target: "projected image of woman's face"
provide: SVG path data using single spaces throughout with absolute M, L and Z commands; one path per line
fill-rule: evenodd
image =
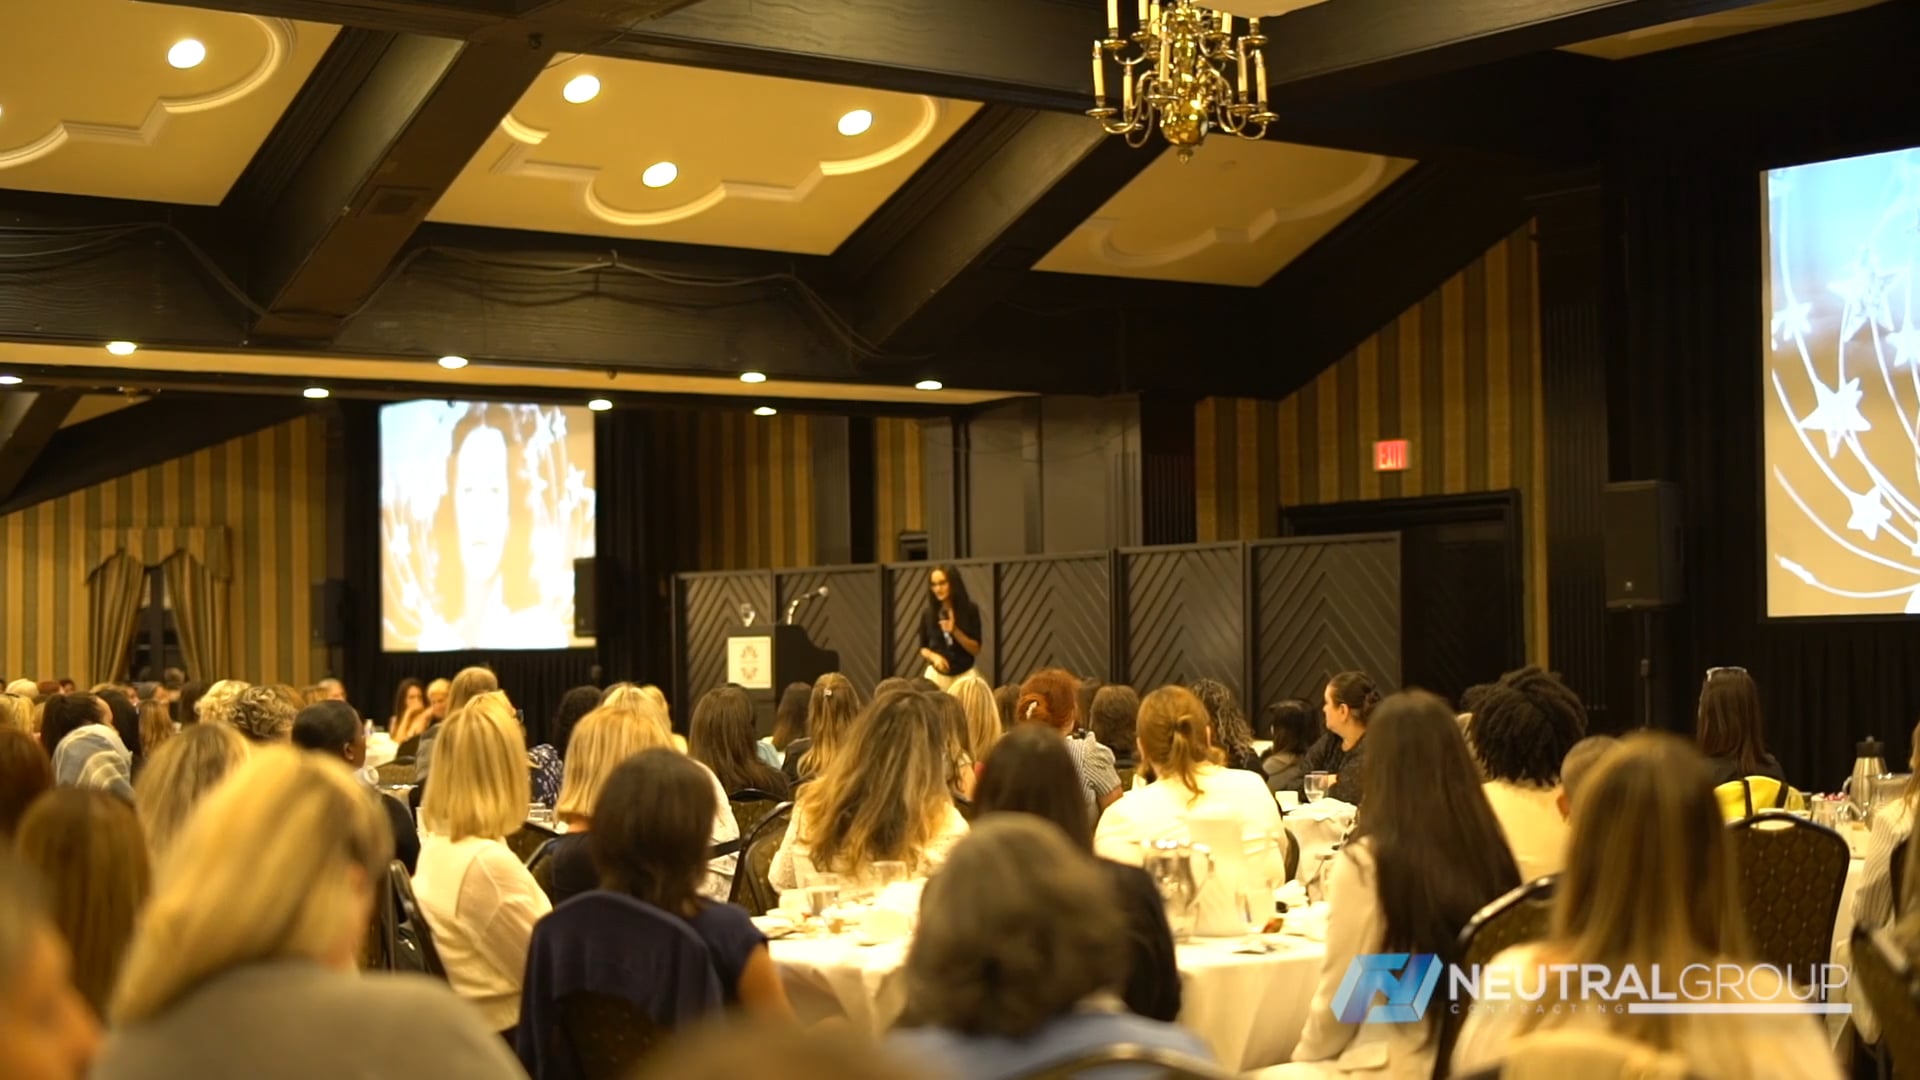
M 457 452 L 455 467 L 454 508 L 462 562 L 469 584 L 491 581 L 499 572 L 510 524 L 509 471 L 510 466 L 507 442 L 499 429 L 484 427 L 471 431 Z

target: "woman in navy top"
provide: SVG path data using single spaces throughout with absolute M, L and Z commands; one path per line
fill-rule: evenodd
M 669 748 L 642 751 L 619 766 L 608 779 L 596 803 L 588 843 L 604 889 L 625 893 L 686 921 L 707 945 L 726 1001 L 760 1017 L 792 1018 L 792 1011 L 764 938 L 741 907 L 705 900 L 698 892 L 707 877 L 716 798 L 712 779 L 697 762 Z
M 952 565 L 938 565 L 929 572 L 929 602 L 922 619 L 920 656 L 928 663 L 924 675 L 944 690 L 956 678 L 973 669 L 982 645 L 982 627 L 979 608 L 969 597 L 963 580 Z

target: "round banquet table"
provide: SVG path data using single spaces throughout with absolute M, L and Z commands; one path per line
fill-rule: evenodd
M 1177 960 L 1182 978 L 1183 1007 L 1178 1023 L 1205 1039 L 1222 1065 L 1235 1072 L 1286 1062 L 1302 1032 L 1325 953 L 1324 943 L 1286 934 L 1262 938 L 1274 951 L 1262 954 L 1239 953 L 1240 939 L 1198 939 L 1177 945 Z M 832 936 L 795 936 L 773 941 L 769 947 L 794 1008 L 804 1022 L 838 1017 L 876 1032 L 887 1028 L 905 1007 L 903 972 L 906 942 L 861 945 L 854 934 Z

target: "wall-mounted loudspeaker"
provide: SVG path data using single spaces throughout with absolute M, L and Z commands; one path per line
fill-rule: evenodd
M 1680 603 L 1684 595 L 1680 489 L 1666 481 L 1639 481 L 1606 485 L 1603 494 L 1604 543 L 1607 609 L 1621 611 L 1668 607 Z

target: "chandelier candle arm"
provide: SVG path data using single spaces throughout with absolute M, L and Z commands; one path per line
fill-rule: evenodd
M 1217 130 L 1240 138 L 1259 139 L 1277 116 L 1268 109 L 1263 37 L 1259 18 L 1248 18 L 1246 34 L 1235 35 L 1235 15 L 1192 0 L 1138 0 L 1138 21 L 1131 33 L 1123 36 L 1117 23 L 1119 0 L 1107 0 L 1107 37 L 1095 40 L 1093 51 L 1095 107 L 1087 111 L 1111 134 L 1122 135 L 1131 146 L 1144 146 L 1156 128 L 1185 162 L 1209 134 Z M 1117 64 L 1121 80 L 1119 109 L 1108 105 L 1105 64 Z
M 1109 33 L 1109 38 L 1117 38 L 1119 25 L 1118 6 L 1120 0 L 1107 0 L 1106 8 Z
M 1103 51 L 1102 43 L 1096 42 L 1093 47 L 1092 54 L 1092 69 L 1094 84 L 1094 93 L 1097 110 L 1104 110 L 1106 106 L 1106 93 Z

